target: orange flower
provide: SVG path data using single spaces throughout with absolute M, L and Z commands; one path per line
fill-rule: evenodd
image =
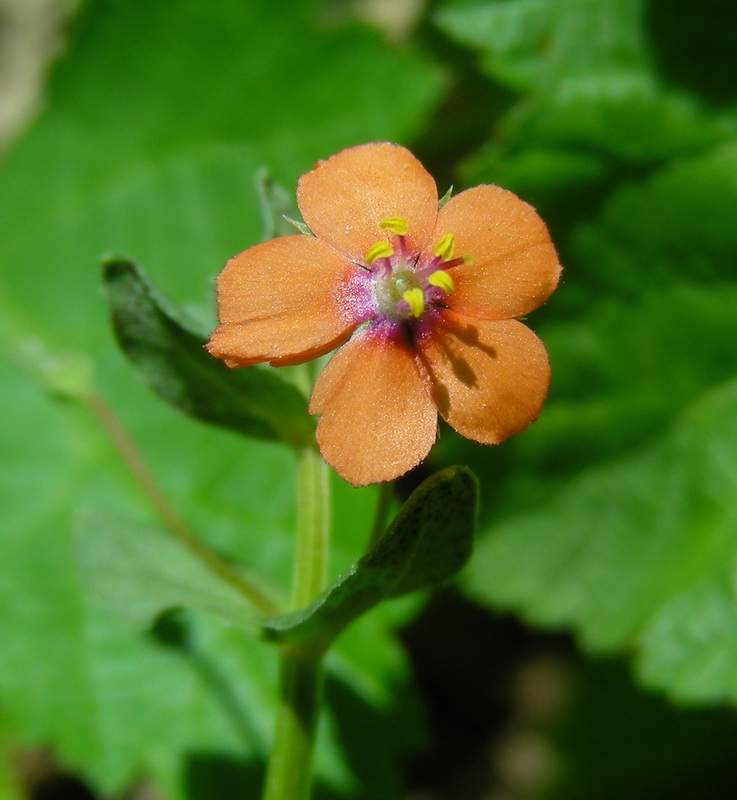
M 499 186 L 482 185 L 460 193 L 438 210 L 438 193 L 433 179 L 409 151 L 391 143 L 372 143 L 347 149 L 318 164 L 298 181 L 297 199 L 302 216 L 314 235 L 291 235 L 261 243 L 230 259 L 218 279 L 219 324 L 207 346 L 210 353 L 236 368 L 267 361 L 276 366 L 301 363 L 340 347 L 318 377 L 310 403 L 310 413 L 321 415 L 316 436 L 323 456 L 346 481 L 359 485 L 394 479 L 423 461 L 436 439 L 438 413 L 463 436 L 484 444 L 496 444 L 527 427 L 538 415 L 547 392 L 550 371 L 543 343 L 517 319 L 544 303 L 556 286 L 561 269 L 545 225 L 533 208 Z

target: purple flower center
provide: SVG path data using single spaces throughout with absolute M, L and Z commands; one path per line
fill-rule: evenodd
M 357 269 L 348 281 L 344 298 L 345 309 L 360 322 L 369 321 L 383 330 L 420 322 L 435 314 L 438 309 L 447 307 L 447 298 L 455 289 L 454 281 L 448 269 L 470 260 L 468 256 L 461 258 L 453 258 L 455 241 L 452 234 L 445 234 L 430 253 L 408 252 L 405 235 L 407 228 L 405 220 L 394 218 L 381 223 L 381 227 L 395 233 L 394 246 L 387 240 L 377 241 L 368 251 L 362 262 L 355 262 Z

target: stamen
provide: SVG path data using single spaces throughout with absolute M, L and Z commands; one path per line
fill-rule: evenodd
M 428 283 L 440 289 L 447 294 L 454 292 L 455 288 L 454 280 L 450 274 L 443 270 L 437 270 L 429 275 L 427 279 Z
M 451 233 L 447 233 L 438 241 L 433 250 L 434 255 L 438 257 L 443 261 L 450 261 L 453 257 L 455 245 L 455 236 Z
M 406 235 L 408 230 L 408 223 L 405 219 L 398 217 L 393 217 L 382 221 L 378 224 L 383 230 L 387 230 L 400 236 Z
M 365 262 L 368 264 L 372 264 L 377 260 L 381 258 L 387 258 L 393 255 L 394 251 L 388 241 L 379 241 L 370 247 L 365 256 Z
M 449 261 L 445 261 L 443 265 L 446 269 L 464 264 L 465 265 L 469 265 L 473 263 L 472 255 L 468 254 L 465 254 L 461 257 L 456 257 Z
M 424 292 L 419 288 L 415 287 L 405 291 L 402 295 L 402 297 L 407 303 L 412 316 L 416 318 L 420 317 L 424 310 Z

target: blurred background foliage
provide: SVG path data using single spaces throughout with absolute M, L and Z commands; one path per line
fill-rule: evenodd
M 530 320 L 550 350 L 554 378 L 545 412 L 530 430 L 497 448 L 478 448 L 445 429 L 422 474 L 453 463 L 471 464 L 483 486 L 478 552 L 455 585 L 423 604 L 417 599 L 386 605 L 343 634 L 332 657 L 318 765 L 318 797 L 427 800 L 735 797 L 737 670 L 737 60 L 734 56 L 737 9 L 727 0 L 633 0 L 413 0 L 342 2 L 242 0 L 92 0 L 15 5 L 5 1 L 3 67 L 10 86 L 38 77 L 44 58 L 55 55 L 30 123 L 31 92 L 2 107 L 7 143 L 0 169 L 0 484 L 3 530 L 0 540 L 0 798 L 119 796 L 202 800 L 225 796 L 256 797 L 270 737 L 275 671 L 272 651 L 207 617 L 178 611 L 141 630 L 121 608 L 107 608 L 90 592 L 80 567 L 78 520 L 98 520 L 100 544 L 151 525 L 151 513 L 87 410 L 54 396 L 74 365 L 120 415 L 173 504 L 210 545 L 283 594 L 291 554 L 293 464 L 280 446 L 248 440 L 184 419 L 150 395 L 114 347 L 99 286 L 99 259 L 110 252 L 136 258 L 168 296 L 205 328 L 214 321 L 213 277 L 227 258 L 261 238 L 257 177 L 264 168 L 287 188 L 318 159 L 359 142 L 391 139 L 412 148 L 445 189 L 496 181 L 535 205 L 548 223 L 565 268 L 562 288 Z M 354 490 L 336 480 L 334 576 L 359 556 L 370 526 L 375 490 Z M 423 475 L 401 482 L 407 493 Z

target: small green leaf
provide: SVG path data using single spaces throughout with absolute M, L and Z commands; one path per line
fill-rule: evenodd
M 438 204 L 438 209 L 443 208 L 451 198 L 454 188 L 452 184 L 447 190 L 443 196 L 439 199 Z
M 176 408 L 204 422 L 228 428 L 249 437 L 270 440 L 281 440 L 295 447 L 305 446 L 314 441 L 313 423 L 307 412 L 306 401 L 296 387 L 282 379 L 272 368 L 254 367 L 232 371 L 204 350 L 205 337 L 191 331 L 181 323 L 167 301 L 160 297 L 139 268 L 125 259 L 109 259 L 103 263 L 103 278 L 114 328 L 119 345 L 150 387 L 161 397 Z
M 478 489 L 475 475 L 465 467 L 456 466 L 440 471 L 428 479 L 413 492 L 378 543 L 313 604 L 304 609 L 266 619 L 261 623 L 265 639 L 322 648 L 346 626 L 384 599 L 393 598 L 434 585 L 450 577 L 464 565 L 472 550 L 476 519 Z
M 156 528 L 101 515 L 83 514 L 77 521 L 77 559 L 82 576 L 95 597 L 105 605 L 118 612 L 140 627 L 149 627 L 163 612 L 183 607 L 208 613 L 231 625 L 247 628 L 253 621 L 253 607 L 239 592 L 216 575 L 182 544 Z
M 294 219 L 284 214 L 283 218 L 284 222 L 292 228 L 297 230 L 301 234 L 310 236 L 313 235 L 311 231 L 307 225 L 303 222 Z

